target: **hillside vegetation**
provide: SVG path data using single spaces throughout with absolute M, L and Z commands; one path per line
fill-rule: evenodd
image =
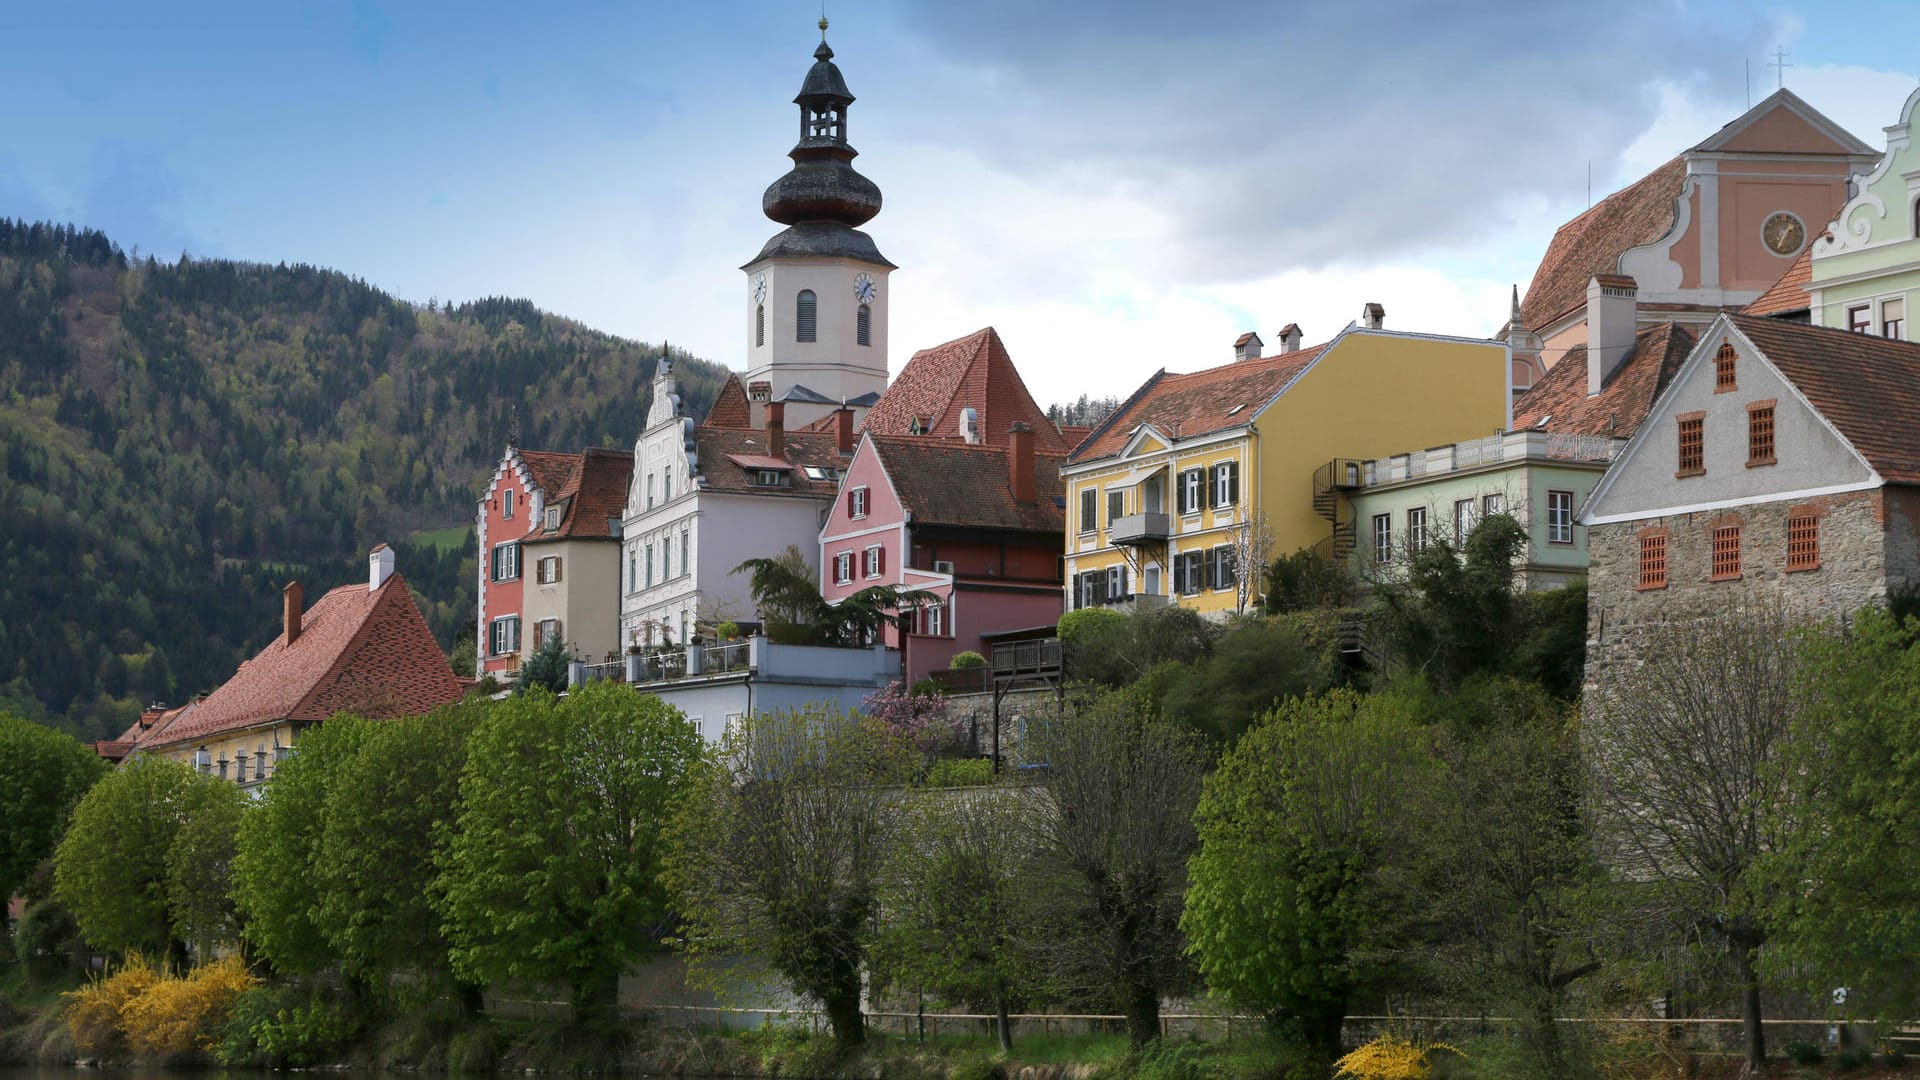
M 421 309 L 340 272 L 301 265 L 132 258 L 97 230 L 0 220 L 0 498 L 10 517 L 0 536 L 0 701 L 88 738 L 106 736 L 147 700 L 175 702 L 213 688 L 278 631 L 280 587 L 299 578 L 309 597 L 364 574 L 364 551 L 387 540 L 443 646 L 471 628 L 474 568 L 472 541 L 447 542 L 472 520 L 477 494 L 505 442 L 552 451 L 627 445 L 643 425 L 660 346 L 625 341 L 506 297 Z M 676 352 L 681 393 L 696 416 L 705 411 L 725 370 Z

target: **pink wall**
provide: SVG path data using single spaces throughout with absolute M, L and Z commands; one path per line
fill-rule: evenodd
M 903 510 L 893 495 L 871 443 L 863 440 L 849 465 L 822 533 L 821 560 L 821 591 L 826 600 L 836 601 L 874 584 L 902 584 L 903 564 L 900 535 Z M 870 580 L 864 575 L 862 559 L 867 548 L 878 544 L 885 551 L 880 578 Z M 843 584 L 836 580 L 836 556 L 844 551 L 852 554 L 852 582 Z M 856 488 L 867 489 L 867 510 L 864 518 L 854 519 L 850 512 L 850 495 Z
M 495 618 L 522 613 L 523 584 L 529 571 L 523 554 L 520 579 L 500 582 L 492 580 L 491 548 L 503 542 L 518 540 L 528 532 L 531 509 L 527 491 L 514 471 L 504 466 L 497 472 L 485 510 L 485 550 L 480 551 L 480 572 L 486 576 L 484 618 L 478 629 L 478 648 L 485 653 L 490 643 L 490 625 Z M 481 664 L 484 671 L 502 671 L 508 667 L 508 657 L 486 656 Z M 513 518 L 505 518 L 503 492 L 513 491 Z M 521 632 L 522 655 L 530 647 L 531 628 L 522 623 Z

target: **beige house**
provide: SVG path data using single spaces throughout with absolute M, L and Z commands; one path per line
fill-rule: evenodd
M 622 582 L 621 547 L 623 509 L 633 470 L 632 453 L 590 448 L 575 456 L 569 476 L 543 503 L 539 514 L 520 541 L 522 585 L 521 614 L 526 649 L 535 650 L 549 637 L 559 635 L 579 658 L 597 662 L 612 661 L 621 649 L 619 635 Z

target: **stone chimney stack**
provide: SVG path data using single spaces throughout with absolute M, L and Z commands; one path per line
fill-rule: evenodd
M 768 402 L 766 406 L 766 417 L 765 426 L 767 453 L 770 457 L 784 457 L 784 402 Z
M 841 454 L 850 455 L 855 449 L 853 409 L 844 404 L 834 413 L 837 451 Z
M 381 542 L 370 551 L 369 591 L 377 591 L 395 572 L 395 552 L 387 545 Z
M 1637 327 L 1637 283 L 1632 277 L 1603 273 L 1592 278 L 1587 291 L 1587 388 L 1588 396 L 1596 396 L 1629 355 L 1634 344 Z
M 1297 323 L 1290 323 L 1280 331 L 1280 353 L 1285 354 L 1295 352 L 1301 348 L 1303 333 Z
M 1016 421 L 1011 427 L 1008 453 L 1009 471 L 1009 481 L 1014 499 L 1021 503 L 1029 503 L 1035 500 L 1037 489 L 1036 465 L 1033 428 L 1024 422 Z
M 1234 358 L 1236 362 L 1259 359 L 1262 353 L 1263 343 L 1256 332 L 1247 332 L 1238 337 L 1234 344 Z
M 285 642 L 291 645 L 297 638 L 302 630 L 303 588 L 297 580 L 286 585 L 283 590 L 283 629 Z
M 1363 308 L 1360 324 L 1363 328 L 1378 330 L 1384 328 L 1384 307 L 1376 302 L 1368 302 Z

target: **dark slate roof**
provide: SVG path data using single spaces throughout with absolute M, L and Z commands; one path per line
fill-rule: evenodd
M 889 268 L 896 267 L 880 253 L 870 235 L 863 231 L 834 222 L 816 221 L 802 221 L 790 226 L 770 239 L 756 257 L 744 266 L 750 266 L 771 258 L 845 257 Z
M 1633 350 L 1594 397 L 1587 394 L 1587 346 L 1573 346 L 1514 406 L 1513 431 L 1536 429 L 1550 432 L 1628 438 L 1636 431 L 1691 349 L 1694 339 L 1685 328 L 1670 322 L 1639 330 Z
M 1897 341 L 1870 335 L 1749 315 L 1728 315 L 1731 322 L 1869 462 L 1886 481 L 1903 484 L 1920 484 L 1920 343 Z
M 915 524 L 934 524 L 984 529 L 1030 531 L 1064 537 L 1064 519 L 1060 503 L 1065 494 L 1060 472 L 1063 454 L 1035 454 L 1037 498 L 1024 504 L 1015 500 L 1011 488 L 1007 448 L 947 439 L 909 436 L 870 436 L 892 486 Z

